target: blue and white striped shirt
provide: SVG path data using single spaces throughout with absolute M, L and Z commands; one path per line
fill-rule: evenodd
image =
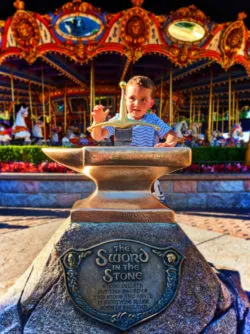
M 145 114 L 141 120 L 140 118 L 140 121 L 152 124 L 157 126 L 161 129 L 157 132 L 153 127 L 147 126 L 143 126 L 137 125 L 132 127 L 132 141 L 131 146 L 152 147 L 153 147 L 157 144 L 159 140 L 157 139 L 161 138 L 162 139 L 172 128 L 160 119 L 157 115 L 153 114 Z M 115 128 L 111 126 L 106 126 L 105 129 L 107 129 L 109 135 L 107 136 L 109 137 L 115 134 Z M 118 114 L 116 114 L 113 119 L 114 119 L 118 118 Z

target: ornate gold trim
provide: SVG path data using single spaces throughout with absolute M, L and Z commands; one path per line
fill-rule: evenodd
M 225 69 L 227 69 L 234 64 L 234 56 L 243 48 L 245 40 L 245 35 L 246 29 L 243 20 L 246 16 L 244 13 L 240 13 L 239 12 L 237 21 L 236 21 L 232 23 L 227 26 L 222 34 L 219 47 L 222 53 L 222 64 Z
M 129 47 L 140 46 L 147 43 L 149 39 L 150 27 L 150 19 L 148 15 L 148 12 L 144 10 L 139 7 L 135 7 L 125 12 L 125 13 L 121 20 L 121 24 L 120 37 L 123 42 Z
M 28 12 L 22 11 L 18 11 L 14 16 L 11 25 L 13 36 L 16 41 L 18 47 L 21 48 L 22 56 L 24 58 L 30 63 L 32 63 L 36 60 L 37 56 L 37 47 L 40 41 L 41 36 L 39 27 L 35 17 Z

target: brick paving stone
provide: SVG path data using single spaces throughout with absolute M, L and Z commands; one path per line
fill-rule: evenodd
M 234 236 L 245 239 L 250 240 L 250 214 L 245 211 L 239 211 L 238 213 L 228 212 L 215 212 L 185 211 L 176 213 L 176 222 L 182 223 L 187 225 Z M 30 228 L 34 226 L 45 224 L 49 221 L 58 221 L 69 216 L 69 210 L 65 209 L 21 208 L 0 208 L 0 234 L 12 232 L 22 229 Z
M 244 211 L 238 213 L 224 212 L 226 213 L 214 212 L 190 212 L 176 212 L 176 222 L 199 228 L 230 235 L 248 240 L 250 240 L 250 215 L 248 212 Z M 191 222 L 190 217 L 193 217 Z

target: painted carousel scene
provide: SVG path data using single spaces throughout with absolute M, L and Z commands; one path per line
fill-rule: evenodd
M 29 0 L 13 0 L 0 3 L 0 253 L 0 333 L 65 333 L 132 334 L 153 333 L 250 334 L 250 324 L 250 105 L 250 4 L 237 2 L 230 10 L 224 2 L 223 13 L 213 1 L 168 4 L 143 0 L 128 0 L 112 5 L 102 1 L 56 0 L 44 4 Z

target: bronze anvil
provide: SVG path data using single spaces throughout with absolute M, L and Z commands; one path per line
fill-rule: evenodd
M 170 222 L 174 222 L 174 211 L 167 208 L 151 194 L 151 186 L 156 179 L 165 174 L 169 174 L 179 169 L 189 166 L 191 162 L 191 149 L 187 148 L 164 148 L 124 147 L 86 147 L 78 149 L 60 148 L 44 148 L 43 151 L 47 156 L 59 163 L 73 170 L 86 175 L 94 181 L 96 185 L 96 190 L 87 198 L 77 201 L 74 205 L 71 212 L 71 220 L 75 222 L 113 222 L 117 221 L 126 222 L 162 222 L 166 221 Z

